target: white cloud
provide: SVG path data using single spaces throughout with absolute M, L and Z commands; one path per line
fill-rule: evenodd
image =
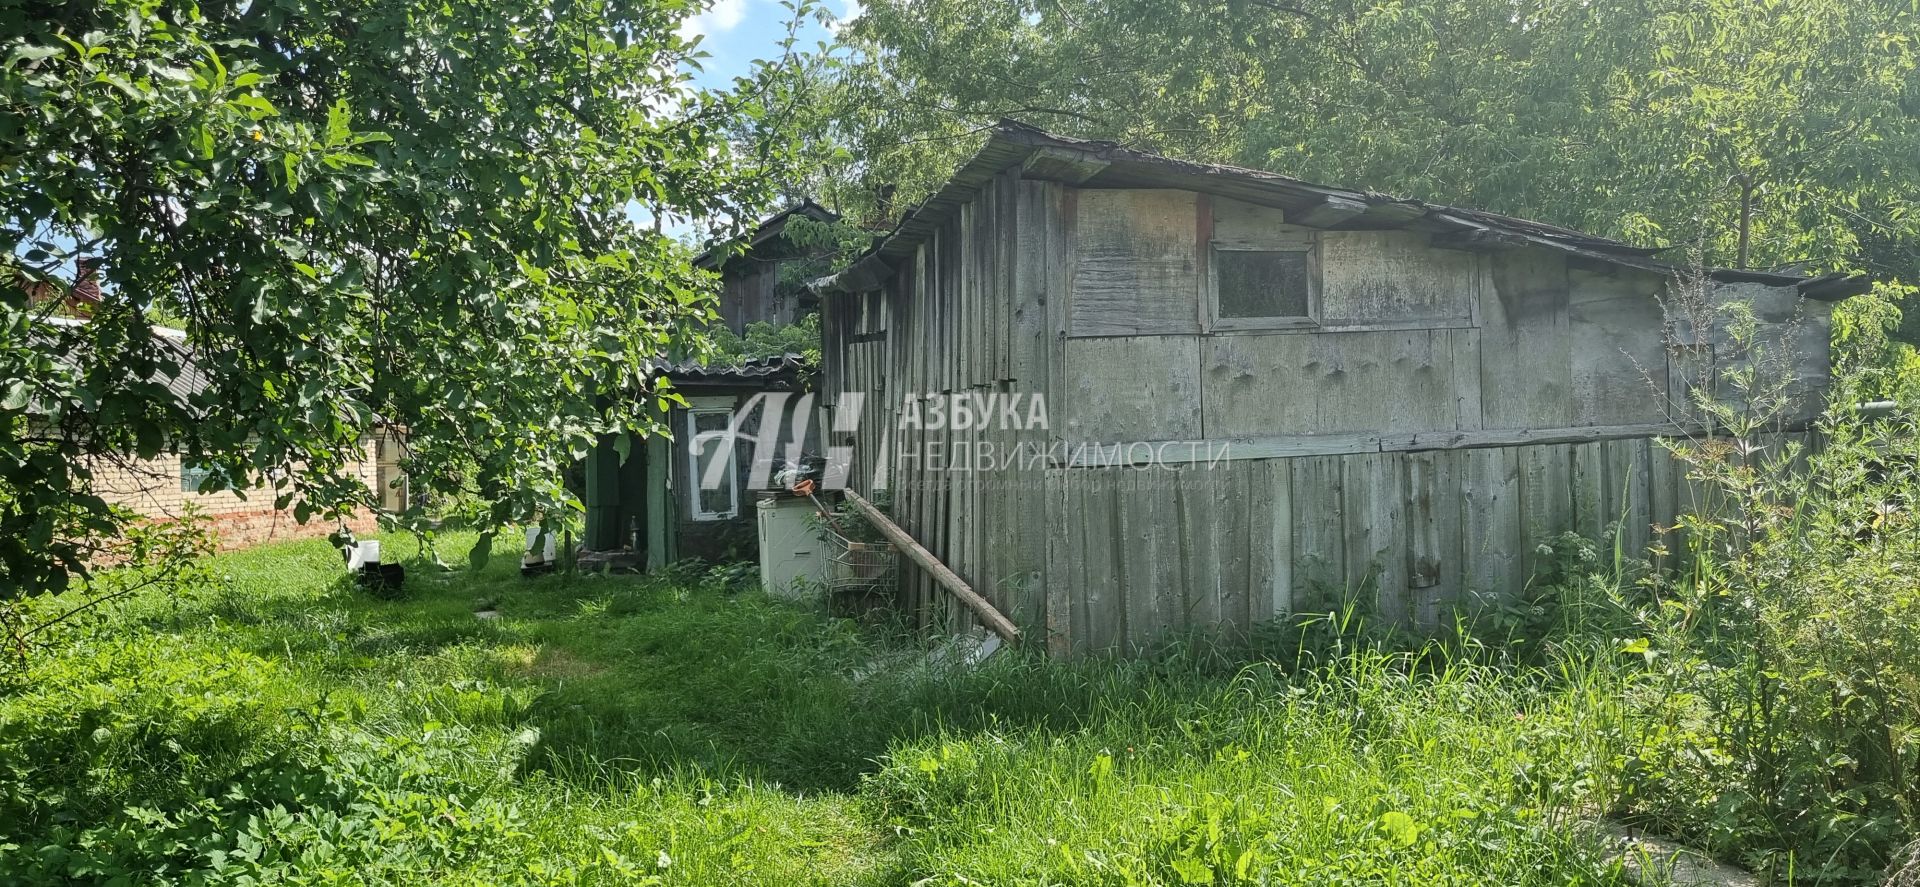
M 696 36 L 707 36 L 732 30 L 740 24 L 745 16 L 747 0 L 713 0 L 712 4 L 702 12 L 686 19 L 680 25 L 679 34 L 684 39 L 691 39 Z
M 861 0 L 843 0 L 841 13 L 832 21 L 827 24 L 828 31 L 836 34 L 848 23 L 860 16 L 864 10 Z

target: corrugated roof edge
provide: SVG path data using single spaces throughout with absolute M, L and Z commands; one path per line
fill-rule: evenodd
M 1311 183 L 1269 171 L 1181 160 L 1127 148 L 1115 143 L 1058 136 L 1014 120 L 1002 120 L 993 127 L 987 143 L 930 198 L 906 214 L 894 230 L 846 268 L 810 285 L 818 292 L 855 292 L 876 288 L 893 267 L 994 176 L 1015 165 L 1026 165 L 1043 153 L 1062 152 L 1073 157 L 1089 183 L 1097 187 L 1103 179 L 1136 187 L 1171 187 L 1232 196 L 1255 196 L 1284 205 L 1338 207 L 1347 227 L 1401 227 L 1418 220 L 1465 239 L 1488 239 L 1516 246 L 1536 246 L 1611 265 L 1665 275 L 1685 274 L 1687 268 L 1652 257 L 1656 251 L 1554 225 L 1488 212 Z M 1768 271 L 1714 268 L 1707 271 L 1714 280 L 1797 287 L 1805 298 L 1835 302 L 1870 290 L 1871 280 L 1862 275 L 1828 274 L 1817 277 Z M 1379 220 L 1376 224 L 1353 223 L 1371 216 Z
M 784 376 L 795 377 L 809 365 L 804 355 L 791 352 L 747 361 L 737 366 L 703 365 L 688 362 L 684 363 L 655 362 L 653 372 L 664 374 L 677 383 L 740 384 L 768 380 L 776 380 Z

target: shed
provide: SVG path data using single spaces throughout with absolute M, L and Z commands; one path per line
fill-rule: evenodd
M 1003 122 L 956 176 L 856 263 L 818 285 L 823 295 L 822 402 L 852 490 L 890 498 L 893 519 L 1050 651 L 1137 650 L 1176 630 L 1229 630 L 1354 599 L 1387 620 L 1431 628 L 1453 608 L 1516 596 L 1542 563 L 1536 543 L 1569 531 L 1599 538 L 1613 527 L 1633 550 L 1644 549 L 1687 503 L 1685 475 L 1655 439 L 1701 429 L 1686 393 L 1728 360 L 1744 360 L 1717 307 L 1738 300 L 1754 307 L 1760 346 L 1788 390 L 1775 427 L 1791 437 L 1821 410 L 1828 382 L 1831 303 L 1863 289 L 1859 279 L 1720 269 L 1694 275 L 1644 249 L 1539 222 L 1306 182 L 1264 171 L 1186 162 Z M 904 573 L 901 604 L 927 624 L 968 618 L 922 571 Z
M 782 269 L 791 261 L 806 258 L 804 249 L 787 236 L 787 227 L 796 217 L 820 221 L 835 221 L 840 217 L 809 199 L 805 199 L 761 221 L 746 237 L 744 252 L 731 255 L 718 246 L 704 252 L 696 261 L 697 266 L 719 272 L 721 278 L 718 310 L 721 324 L 737 335 L 744 335 L 747 325 L 759 322 L 782 326 L 799 322 L 803 317 L 817 310 L 817 297 L 805 287 L 805 281 L 783 281 Z
M 688 405 L 669 409 L 664 419 L 672 437 L 657 436 L 623 449 L 613 438 L 602 441 L 588 455 L 585 468 L 586 549 L 596 552 L 629 551 L 637 566 L 656 569 L 680 559 L 751 560 L 756 556 L 752 497 L 757 490 L 771 489 L 772 467 L 787 458 L 784 451 L 796 441 L 794 416 L 810 411 L 809 401 L 793 396 L 804 388 L 807 366 L 797 355 L 784 355 L 730 367 L 662 363 L 656 371 L 666 376 Z M 730 467 L 713 470 L 716 461 Z
M 582 496 L 586 507 L 585 548 L 592 552 L 617 552 L 637 565 L 653 570 L 682 558 L 753 560 L 757 552 L 752 497 L 757 490 L 771 488 L 769 466 L 788 460 L 790 444 L 806 444 L 807 423 L 793 417 L 811 415 L 811 402 L 795 396 L 804 394 L 812 372 L 802 355 L 784 354 L 728 367 L 662 359 L 654 367 L 688 403 L 662 416 L 670 435 L 623 447 L 614 437 L 599 442 L 586 458 Z M 817 309 L 816 297 L 781 281 L 781 267 L 803 252 L 785 237 L 789 223 L 799 217 L 828 221 L 838 217 L 806 199 L 756 224 L 738 253 L 717 244 L 697 257 L 695 265 L 719 273 L 718 323 L 739 336 L 750 323 L 791 324 Z M 707 469 L 716 460 L 732 462 L 733 470 L 715 473 Z

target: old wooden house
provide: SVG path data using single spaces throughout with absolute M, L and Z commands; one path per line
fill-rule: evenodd
M 686 401 L 661 417 L 672 435 L 623 447 L 610 438 L 591 450 L 579 475 L 586 512 L 584 548 L 592 552 L 621 553 L 616 561 L 654 569 L 685 557 L 712 560 L 750 559 L 756 554 L 754 495 L 770 485 L 770 472 L 755 462 L 785 460 L 790 444 L 803 440 L 810 426 L 793 418 L 809 409 L 801 399 L 812 373 L 800 355 L 785 354 L 729 365 L 702 365 L 686 360 L 660 359 L 656 369 Z M 718 324 L 739 336 L 752 323 L 792 324 L 817 308 L 816 297 L 783 280 L 782 267 L 804 252 L 786 238 L 789 222 L 798 217 L 827 221 L 837 217 L 808 199 L 767 218 L 746 235 L 740 251 L 719 244 L 701 255 L 695 264 L 719 275 Z M 715 461 L 731 465 L 728 471 L 709 471 Z M 738 439 L 718 439 L 716 432 L 737 432 Z M 763 424 L 773 431 L 772 442 L 760 434 Z
M 822 283 L 824 336 L 822 394 L 852 490 L 883 500 L 897 522 L 1034 638 L 1056 652 L 1139 648 L 1172 631 L 1246 626 L 1351 598 L 1400 623 L 1432 626 L 1456 605 L 1517 593 L 1542 563 L 1537 543 L 1571 531 L 1645 549 L 1689 496 L 1683 473 L 1655 438 L 1699 431 L 1688 393 L 1728 360 L 1770 359 L 1789 390 L 1775 417 L 1782 435 L 1797 434 L 1820 407 L 1827 384 L 1830 304 L 1861 289 L 1858 281 L 1730 269 L 1691 274 L 1626 244 L 1517 218 L 1308 183 L 1263 171 L 1189 163 L 1005 123 L 951 181 L 858 262 Z M 905 572 L 901 603 L 929 620 L 964 616 L 923 571 Z M 1719 306 L 1751 304 L 1754 335 L 1736 337 Z
M 808 249 L 788 234 L 789 225 L 797 218 L 824 222 L 837 221 L 838 215 L 807 199 L 761 221 L 747 237 L 743 251 L 735 253 L 718 246 L 703 253 L 695 264 L 720 274 L 720 289 L 717 310 L 721 324 L 737 335 L 744 335 L 749 324 L 764 323 L 780 326 L 796 323 L 819 308 L 816 294 L 784 270 L 810 258 Z

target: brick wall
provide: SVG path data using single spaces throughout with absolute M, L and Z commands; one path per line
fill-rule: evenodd
M 245 499 L 233 491 L 200 492 L 184 489 L 182 459 L 175 454 L 164 454 L 154 459 L 120 464 L 97 463 L 94 467 L 94 489 L 111 504 L 123 506 L 149 517 L 161 520 L 178 517 L 189 503 L 209 519 L 221 549 L 239 548 L 276 540 L 324 536 L 337 528 L 333 522 L 314 520 L 302 526 L 295 519 L 291 509 L 275 510 L 273 491 L 266 489 L 250 491 Z M 397 464 L 379 459 L 376 439 L 363 440 L 362 457 L 353 467 L 353 472 L 372 489 L 384 493 L 387 482 L 397 475 Z M 356 533 L 371 532 L 377 523 L 371 511 L 357 514 L 347 523 Z

